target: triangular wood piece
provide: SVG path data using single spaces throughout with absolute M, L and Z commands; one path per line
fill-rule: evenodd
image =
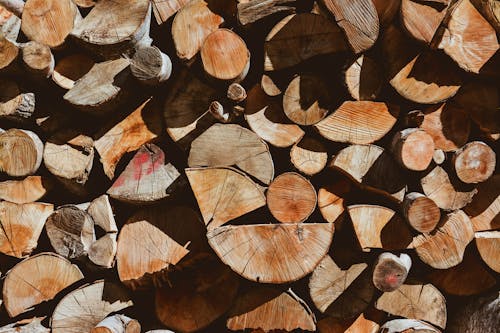
M 0 333 L 50 333 L 50 329 L 43 326 L 41 323 L 44 318 L 43 317 L 39 318 L 35 317 L 35 318 L 20 321 L 6 326 L 0 327 Z
M 384 312 L 371 308 L 368 309 L 368 310 L 360 314 L 357 318 L 341 319 L 330 317 L 325 317 L 317 323 L 319 333 L 378 333 L 380 329 L 380 323 L 385 320 Z
M 89 205 L 87 209 L 87 213 L 91 216 L 94 221 L 95 225 L 99 226 L 106 232 L 118 232 L 118 230 L 112 209 L 110 204 L 108 195 L 104 194 L 93 200 Z
M 52 183 L 50 179 L 42 176 L 29 176 L 21 180 L 11 180 L 0 182 L 0 199 L 14 203 L 21 204 L 34 202 L 42 198 L 52 187 Z
M 480 184 L 477 188 L 478 193 L 473 197 L 472 202 L 467 205 L 464 209 L 471 219 L 474 231 L 486 231 L 500 228 L 500 194 L 498 190 L 500 187 L 500 175 L 496 174 L 485 182 Z
M 499 257 L 500 249 L 500 231 L 490 231 L 488 232 L 479 232 L 475 234 L 476 245 L 483 261 L 493 270 L 500 274 L 500 255 Z

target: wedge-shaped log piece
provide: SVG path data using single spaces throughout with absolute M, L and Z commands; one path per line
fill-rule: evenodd
M 445 17 L 449 5 L 451 1 L 447 0 L 433 0 L 424 2 L 417 0 L 401 0 L 401 21 L 404 28 L 409 34 L 417 40 L 426 44 L 430 44 L 433 38 Z
M 479 232 L 475 234 L 476 245 L 483 260 L 490 268 L 499 273 L 500 273 L 500 259 L 498 255 L 500 248 L 500 231 L 488 231 L 484 232 Z
M 444 296 L 431 284 L 414 284 L 412 285 L 406 284 L 401 286 L 398 290 L 391 292 L 384 293 L 375 303 L 376 308 L 397 316 L 426 321 L 441 328 L 445 328 L 447 319 L 446 302 Z
M 430 234 L 422 234 L 415 237 L 413 241 L 414 246 L 418 255 L 423 262 L 434 268 L 441 269 L 446 269 L 457 265 L 462 261 L 466 246 L 473 240 L 474 234 L 471 222 L 468 216 L 463 211 L 459 210 L 447 215 L 438 227 L 436 231 Z
M 165 163 L 165 153 L 157 146 L 153 144 L 145 144 L 139 149 L 122 173 L 108 190 L 107 193 L 113 198 L 121 201 L 133 203 L 151 203 L 165 198 L 169 196 L 171 192 L 171 185 L 179 178 L 180 174 L 175 167 L 170 163 Z
M 237 6 L 237 12 L 238 22 L 242 25 L 246 25 L 250 24 L 277 13 L 285 13 L 289 14 L 295 12 L 295 8 L 296 0 L 254 0 L 250 1 L 240 0 Z
M 186 174 L 199 206 L 205 224 L 208 230 L 212 230 L 236 218 L 265 205 L 266 201 L 265 197 L 260 188 L 250 179 L 242 173 L 233 168 L 190 168 L 185 170 Z
M 305 13 L 289 15 L 279 22 L 270 32 L 267 36 L 264 45 L 264 70 L 269 71 L 284 69 L 298 64 L 315 56 L 348 50 L 341 30 L 327 18 L 316 14 Z
M 121 314 L 115 314 L 115 315 L 108 317 L 104 319 L 93 328 L 89 333 L 141 333 L 141 327 L 140 323 L 136 320 Z
M 86 55 L 82 53 L 76 53 L 67 56 L 58 60 L 57 64 L 55 66 L 54 71 L 52 75 L 52 80 L 59 86 L 64 89 L 68 90 L 74 87 L 75 83 L 86 74 L 89 72 L 95 63 L 93 59 Z
M 41 164 L 43 156 L 43 144 L 39 137 L 35 133 L 28 130 L 16 129 L 13 128 L 3 132 L 0 132 L 0 172 L 4 171 L 7 175 L 16 177 L 19 176 L 25 176 L 33 174 L 37 171 Z
M 481 12 L 497 32 L 500 32 L 500 8 L 498 2 L 495 0 L 473 0 L 472 2 Z
M 45 317 L 36 317 L 31 319 L 26 320 L 22 320 L 18 322 L 1 327 L 0 328 L 0 333 L 50 333 L 50 329 L 43 326 L 41 322 Z
M 53 210 L 53 204 L 37 203 L 16 204 L 4 201 L 0 203 L 0 252 L 14 257 L 21 258 L 28 256 L 37 246 L 38 239 L 43 229 L 46 220 Z
M 385 323 L 381 328 L 381 332 L 388 333 L 403 333 L 407 332 L 418 333 L 442 333 L 433 326 L 421 321 L 413 319 L 395 319 Z
M 375 58 L 366 55 L 362 55 L 354 61 L 347 69 L 345 73 L 345 84 L 351 96 L 358 101 L 364 101 L 376 99 L 381 89 L 384 82 L 383 73 L 378 63 L 373 59 Z
M 40 199 L 52 188 L 53 184 L 48 178 L 41 176 L 29 176 L 22 180 L 12 180 L 0 182 L 0 199 L 14 203 L 21 204 L 34 202 Z
M 457 151 L 455 153 L 453 160 L 455 172 L 460 180 L 465 183 L 478 183 L 487 180 L 494 172 L 496 164 L 496 153 L 488 145 L 480 141 L 473 141 L 468 143 L 463 147 Z
M 179 10 L 185 5 L 191 1 L 189 0 L 172 0 L 168 1 L 160 0 L 153 0 L 152 2 L 153 8 L 153 12 L 157 22 L 159 25 L 165 22 L 172 16 L 176 14 L 178 10 Z
M 370 308 L 364 312 L 358 315 L 357 318 L 344 319 L 340 319 L 332 317 L 326 317 L 317 322 L 318 332 L 323 333 L 378 333 L 380 328 L 380 323 L 386 318 L 384 312 L 371 308 Z
M 389 132 L 396 122 L 399 112 L 398 107 L 393 107 L 381 102 L 361 101 L 346 101 L 335 111 L 329 116 L 315 125 L 320 134 L 331 141 L 342 142 L 346 142 L 356 144 L 368 144 L 378 140 Z
M 295 168 L 304 174 L 311 176 L 321 172 L 326 166 L 328 159 L 328 153 L 326 148 L 321 141 L 311 137 L 305 137 L 291 148 L 290 153 L 290 159 Z
M 77 266 L 72 264 L 64 258 L 55 254 L 47 252 L 30 257 L 19 263 L 7 273 L 4 284 L 3 293 L 3 300 L 9 316 L 14 317 L 29 310 L 34 306 L 43 302 L 51 300 L 62 290 L 84 277 L 82 273 Z
M 107 233 L 101 237 L 91 244 L 91 245 L 87 252 L 89 260 L 95 264 L 102 267 L 109 268 L 113 267 L 115 261 L 115 257 L 117 252 L 117 246 L 116 233 Z
M 127 292 L 122 286 L 101 280 L 99 280 L 87 285 L 83 286 L 67 294 L 58 304 L 54 310 L 51 320 L 52 333 L 87 333 L 111 313 L 117 312 L 133 305 Z
M 233 308 L 228 315 L 227 326 L 230 330 L 260 329 L 265 332 L 280 330 L 290 332 L 298 329 L 304 331 L 316 331 L 316 320 L 314 315 L 305 302 L 301 299 L 290 289 L 284 292 L 266 287 L 257 287 L 242 295 L 237 299 Z
M 16 83 L 7 79 L 3 79 L 0 83 L 0 119 L 23 120 L 31 117 L 35 109 L 35 95 L 32 93 L 22 93 Z M 0 56 L 2 51 L 2 42 L 0 36 Z
M 373 270 L 373 282 L 376 288 L 384 292 L 390 292 L 397 289 L 405 282 L 412 264 L 411 259 L 408 255 L 403 253 L 398 256 L 388 252 L 384 252 L 378 257 Z
M 325 185 L 319 189 L 318 194 L 318 207 L 322 215 L 325 220 L 331 223 L 335 222 L 342 214 L 345 208 L 345 201 L 344 197 L 349 193 L 352 187 L 352 183 L 344 179 L 335 180 L 330 183 L 323 184 Z
M 250 175 L 256 178 L 265 184 L 269 184 L 274 177 L 274 164 L 267 144 L 253 132 L 245 128 L 235 124 L 214 124 L 197 138 L 192 142 L 188 160 L 189 167 L 210 166 L 235 166 Z
M 312 271 L 327 252 L 332 241 L 335 226 L 331 223 L 295 223 L 293 224 L 268 224 L 237 226 L 225 226 L 210 230 L 207 234 L 208 239 L 211 246 L 225 264 L 229 265 L 235 272 L 250 280 L 265 283 L 283 283 L 298 280 Z M 282 251 L 285 247 L 288 251 Z
M 97 198 L 93 200 L 90 204 L 87 209 L 88 214 L 91 216 L 95 224 L 100 227 L 106 232 L 118 232 L 118 230 L 108 196 L 104 194 Z

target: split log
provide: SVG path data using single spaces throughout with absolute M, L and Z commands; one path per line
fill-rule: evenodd
M 235 103 L 239 103 L 244 101 L 245 100 L 247 96 L 245 88 L 238 83 L 233 83 L 228 87 L 227 94 L 227 98 Z
M 52 333 L 87 333 L 110 314 L 116 312 L 133 305 L 128 294 L 121 286 L 101 280 L 97 280 L 91 284 L 85 285 L 77 289 L 72 291 L 63 298 L 55 308 L 51 320 Z
M 40 322 L 45 318 L 35 318 L 37 317 L 31 319 L 18 321 L 18 322 L 1 327 L 0 328 L 0 333 L 50 333 L 50 329 L 43 326 Z
M 111 316 L 104 319 L 93 328 L 90 331 L 90 333 L 141 333 L 141 327 L 140 323 L 136 320 L 128 317 L 124 315 L 117 314 L 112 316 Z
M 486 295 L 479 297 L 471 298 L 461 302 L 461 306 L 455 313 L 451 315 L 449 329 L 447 330 L 451 333 L 479 333 L 486 332 L 495 327 L 500 327 L 500 320 L 498 314 L 500 311 L 500 294 L 497 290 Z
M 55 62 L 53 54 L 48 46 L 34 41 L 30 41 L 22 47 L 22 57 L 24 64 L 28 71 L 28 72 L 32 74 L 35 79 L 45 79 L 51 76 L 54 70 Z
M 315 125 L 315 127 L 322 136 L 332 141 L 341 142 L 346 142 L 356 144 L 367 144 L 372 143 L 380 139 L 389 132 L 396 122 L 399 111 L 398 107 L 388 105 L 382 102 L 360 101 L 345 101 L 339 108 L 326 118 Z
M 422 321 L 411 319 L 395 319 L 385 323 L 381 328 L 380 332 L 385 333 L 403 333 L 407 332 L 418 333 L 441 333 L 436 328 Z
M 345 41 L 341 30 L 328 19 L 320 15 L 308 13 L 303 13 L 299 14 L 293 14 L 282 19 L 270 32 L 267 36 L 264 45 L 264 71 L 272 71 L 287 68 L 298 64 L 315 56 L 328 54 L 336 52 L 346 51 L 348 47 Z M 301 47 L 308 44 L 307 48 Z
M 451 181 L 445 170 L 441 166 L 437 166 L 421 179 L 421 184 L 424 194 L 429 198 L 435 202 L 438 207 L 444 210 L 454 210 L 463 208 L 472 201 L 473 196 L 477 193 L 476 189 L 472 189 L 463 188 Z
M 486 181 L 490 177 L 492 176 L 496 166 L 496 153 L 486 144 L 479 141 L 474 141 L 468 143 L 457 151 L 455 153 L 453 161 L 455 171 L 459 179 L 465 183 L 477 183 Z
M 104 194 L 90 202 L 86 212 L 93 218 L 94 224 L 102 228 L 105 232 L 110 233 L 114 233 L 118 232 L 118 230 L 108 196 Z
M 216 120 L 222 123 L 228 123 L 234 119 L 231 118 L 233 118 L 231 114 L 225 110 L 223 105 L 219 102 L 218 101 L 214 101 L 210 103 L 210 105 L 208 111 Z
M 130 65 L 132 75 L 141 82 L 150 85 L 156 85 L 169 79 L 172 71 L 172 64 L 170 58 L 153 45 L 148 47 L 142 47 L 135 52 Z
M 294 4 L 298 1 L 294 0 L 253 0 L 251 1 L 238 1 L 237 10 L 237 17 L 240 24 L 244 26 L 255 22 L 267 17 L 278 13 L 283 14 L 291 14 L 295 12 Z
M 6 38 L 5 34 L 0 30 L 0 71 L 5 71 L 12 67 L 19 53 L 19 47 L 13 42 Z
M 460 0 L 453 7 L 441 40 L 437 48 L 443 49 L 461 68 L 467 71 L 475 73 L 479 73 L 481 69 L 496 52 L 500 47 L 495 30 L 473 5 L 470 0 Z
M 208 4 L 205 0 L 193 0 L 182 7 L 177 13 L 172 24 L 172 35 L 178 57 L 182 60 L 189 61 L 197 54 L 208 35 L 217 30 L 224 21 L 222 17 L 211 11 Z M 192 18 L 196 18 L 195 22 Z
M 88 257 L 90 261 L 97 265 L 102 267 L 109 268 L 113 267 L 117 251 L 117 247 L 116 232 L 114 233 L 107 233 L 92 243 L 89 248 L 87 252 Z
M 229 266 L 236 272 L 247 279 L 263 283 L 283 283 L 297 280 L 312 272 L 317 265 L 327 252 L 332 241 L 335 226 L 331 223 L 296 223 L 291 224 L 265 224 L 234 226 L 224 226 L 208 231 L 207 236 L 210 245 L 225 264 Z M 287 247 L 287 251 L 282 250 Z M 247 255 L 252 252 L 252 256 Z
M 282 94 L 282 91 L 278 85 L 271 76 L 264 74 L 263 73 L 261 80 L 261 87 L 265 93 L 269 96 L 273 97 Z
M 399 11 L 401 6 L 401 0 L 372 0 L 375 6 L 379 19 L 379 23 L 381 27 L 384 27 L 390 25 Z
M 399 216 L 392 210 L 385 207 L 373 205 L 360 205 L 348 205 L 348 212 L 352 222 L 356 237 L 363 251 L 370 251 L 371 248 L 381 248 L 387 250 L 400 250 L 409 247 L 412 240 L 411 233 L 409 229 Z
M 384 80 L 380 67 L 373 58 L 366 55 L 362 55 L 349 66 L 345 72 L 345 84 L 351 96 L 358 101 L 364 101 L 376 99 L 382 87 Z
M 435 232 L 430 234 L 421 234 L 415 237 L 413 241 L 414 246 L 418 255 L 423 262 L 434 268 L 441 269 L 446 269 L 458 265 L 463 259 L 465 248 L 474 239 L 474 234 L 469 217 L 463 211 L 459 210 L 447 215 L 440 224 Z
M 500 228 L 500 195 L 498 192 L 498 188 L 500 188 L 500 175 L 496 174 L 485 182 L 480 184 L 477 188 L 478 192 L 473 198 L 471 203 L 464 207 L 464 211 L 468 214 L 471 219 L 474 231 L 486 231 Z
M 20 0 L 2 0 L 0 5 L 10 12 L 18 17 L 21 17 L 25 5 L 24 1 Z
M 372 0 L 358 0 L 354 1 L 340 0 L 322 0 L 323 3 L 330 12 L 334 16 L 337 23 L 343 30 L 346 36 L 351 49 L 356 53 L 361 53 L 367 50 L 373 46 L 378 37 L 379 31 L 379 22 L 376 8 Z
M 189 0 L 174 0 L 170 1 L 158 0 L 153 0 L 152 2 L 153 8 L 153 12 L 156 19 L 158 25 L 160 25 L 168 20 L 172 16 L 176 14 L 183 6 L 190 2 Z
M 0 204 L 0 252 L 10 256 L 21 258 L 28 256 L 37 246 L 38 239 L 42 231 L 46 220 L 53 210 L 53 204 L 37 203 L 15 204 L 3 200 Z M 16 234 L 16 238 L 11 236 Z
M 445 328 L 446 324 L 447 314 L 445 300 L 444 296 L 431 284 L 414 284 L 412 285 L 406 284 L 401 286 L 398 290 L 391 292 L 384 293 L 375 303 L 376 308 L 394 315 L 404 317 L 411 319 L 416 319 L 426 321 L 441 328 Z
M 31 117 L 35 109 L 35 94 L 31 93 L 23 93 L 15 82 L 3 78 L 0 84 L 0 119 L 24 120 Z M 2 43 L 0 39 L 0 44 Z
M 423 130 L 416 128 L 407 128 L 396 133 L 391 144 L 392 151 L 395 156 L 397 161 L 405 168 L 414 171 L 422 171 L 428 168 L 434 155 L 434 147 L 435 149 L 433 138 Z
M 22 180 L 12 180 L 0 182 L 0 199 L 14 203 L 21 204 L 34 202 L 42 198 L 52 187 L 52 183 L 49 178 L 41 176 L 29 176 Z
M 340 179 L 328 184 L 320 188 L 318 192 L 318 206 L 320 211 L 322 215 L 325 220 L 331 223 L 335 222 L 341 216 L 344 211 L 345 200 L 344 199 L 345 195 L 350 192 L 352 187 L 351 182 L 344 179 Z
M 435 149 L 434 153 L 433 154 L 433 161 L 438 165 L 439 165 L 443 164 L 446 160 L 446 155 L 444 151 L 440 149 Z
M 500 273 L 500 258 L 498 257 L 498 253 L 500 249 L 500 231 L 488 231 L 484 232 L 477 232 L 475 235 L 476 245 L 483 261 L 493 270 Z
M 251 290 L 237 299 L 233 308 L 230 312 L 227 322 L 227 328 L 231 330 L 260 329 L 265 332 L 279 330 L 283 330 L 287 332 L 293 331 L 297 329 L 305 331 L 316 331 L 316 320 L 314 315 L 305 302 L 301 299 L 290 289 L 284 292 L 266 287 L 258 287 Z
M 375 309 L 370 309 L 362 313 L 353 321 L 352 319 L 345 320 L 341 320 L 331 317 L 326 317 L 319 321 L 317 325 L 318 329 L 318 332 L 323 333 L 379 333 L 380 324 L 384 319 L 384 313 Z
M 3 6 L 5 2 L 11 0 L 2 0 L 2 5 L 0 5 L 0 35 L 13 42 L 17 40 L 20 31 L 21 25 L 21 20 L 20 15 L 16 15 L 7 9 Z M 21 4 L 21 1 L 14 1 L 24 7 L 24 3 Z
M 312 184 L 305 177 L 293 172 L 288 172 L 280 175 L 272 181 L 266 193 L 267 205 L 272 215 L 279 221 L 283 223 L 297 223 L 304 222 L 314 211 L 316 207 L 317 197 L 316 192 Z
M 52 80 L 59 86 L 64 89 L 69 90 L 74 87 L 75 83 L 86 74 L 89 72 L 95 63 L 93 59 L 84 54 L 77 53 L 65 57 L 59 60 L 55 66 L 54 71 L 52 75 Z
M 81 256 L 86 255 L 92 243 L 95 241 L 94 222 L 91 216 L 86 212 L 73 205 L 65 205 L 57 209 L 47 218 L 46 225 L 46 231 L 49 238 L 50 242 L 56 253 L 66 258 L 71 259 L 77 258 Z
M 11 176 L 25 176 L 34 174 L 37 171 L 41 164 L 43 156 L 43 143 L 35 133 L 28 130 L 18 129 L 10 129 L 0 134 L 0 170 Z
M 154 100 L 148 99 L 133 112 L 100 137 L 94 143 L 95 148 L 100 156 L 100 160 L 103 166 L 104 172 L 109 179 L 113 179 L 116 166 L 125 153 L 134 151 L 138 149 L 144 144 L 150 142 L 161 134 L 162 129 L 160 112 L 153 106 Z
M 408 255 L 403 253 L 398 256 L 388 252 L 384 252 L 378 257 L 373 270 L 373 283 L 376 288 L 384 292 L 391 292 L 397 289 L 405 282 L 412 264 L 411 259 Z
M 425 2 L 414 0 L 401 0 L 401 21 L 404 28 L 412 37 L 421 42 L 430 45 L 436 33 L 447 13 L 451 0 L 433 0 Z
M 165 153 L 157 146 L 153 144 L 146 144 L 141 146 L 120 176 L 115 181 L 107 192 L 112 198 L 125 202 L 134 203 L 151 203 L 169 197 L 172 191 L 172 186 L 180 176 L 178 170 L 170 163 L 165 163 Z
M 260 188 L 250 179 L 242 173 L 232 168 L 214 168 L 189 168 L 185 170 L 186 174 L 199 206 L 205 224 L 208 230 L 214 230 L 225 223 L 265 205 L 266 201 L 265 197 Z
M 432 232 L 440 221 L 441 213 L 439 208 L 433 200 L 418 192 L 411 192 L 406 195 L 402 207 L 402 212 L 411 227 L 415 230 L 422 233 L 427 233 Z
M 77 266 L 72 264 L 67 260 L 57 255 L 48 252 L 35 255 L 19 263 L 7 273 L 4 284 L 3 293 L 4 306 L 10 317 L 14 317 L 45 301 L 51 300 L 61 291 L 72 284 L 84 278 L 82 273 Z
M 187 164 L 191 167 L 235 166 L 257 179 L 265 184 L 269 184 L 274 177 L 274 167 L 272 158 L 266 143 L 257 136 L 254 132 L 235 124 L 214 124 L 197 138 L 192 142 Z
M 495 0 L 473 0 L 472 2 L 481 12 L 488 21 L 497 32 L 500 32 L 500 12 L 498 4 Z
M 328 158 L 328 153 L 322 142 L 310 137 L 305 137 L 298 143 L 293 146 L 290 151 L 290 159 L 295 168 L 306 175 L 311 176 L 321 172 L 326 166 Z

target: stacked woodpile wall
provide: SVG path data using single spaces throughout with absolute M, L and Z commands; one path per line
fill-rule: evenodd
M 489 0 L 0 0 L 0 333 L 135 333 L 200 332 L 441 333 L 496 333 L 500 326 L 500 178 L 498 160 L 500 129 L 500 1 Z

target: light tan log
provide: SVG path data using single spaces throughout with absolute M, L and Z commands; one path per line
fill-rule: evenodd
M 433 138 L 423 130 L 416 128 L 408 128 L 397 132 L 392 141 L 391 146 L 392 151 L 395 156 L 397 161 L 405 168 L 414 171 L 422 171 L 428 168 L 434 156 L 434 147 L 435 149 Z
M 14 317 L 45 301 L 51 300 L 62 290 L 84 277 L 82 273 L 76 265 L 72 265 L 69 261 L 60 256 L 48 252 L 35 255 L 19 263 L 7 273 L 4 284 L 3 293 L 3 298 L 5 307 L 10 317 Z
M 395 17 L 399 12 L 401 4 L 401 0 L 372 0 L 375 6 L 379 19 L 379 23 L 381 27 L 385 27 L 391 24 Z
M 295 6 L 296 0 L 255 0 L 251 1 L 238 1 L 237 10 L 237 17 L 240 24 L 244 26 L 250 24 L 277 13 L 284 14 L 282 13 L 290 14 L 295 12 Z
M 446 15 L 449 6 L 452 1 L 446 0 L 437 0 L 426 2 L 421 2 L 417 0 L 402 0 L 400 15 L 402 24 L 405 30 L 415 39 L 426 44 L 431 44 L 431 42 Z
M 500 311 L 500 294 L 497 289 L 488 294 L 464 300 L 460 307 L 451 317 L 449 321 L 450 323 L 449 327 L 447 331 L 451 333 L 479 333 L 486 332 L 492 328 L 499 326 L 499 321 L 498 314 Z
M 500 175 L 496 174 L 485 182 L 480 184 L 477 188 L 478 192 L 471 201 L 464 209 L 471 219 L 474 231 L 486 231 L 500 228 L 500 193 L 498 193 L 498 188 L 500 188 Z
M 326 118 L 318 123 L 314 126 L 322 136 L 332 141 L 341 142 L 346 142 L 356 144 L 368 144 L 378 140 L 387 134 L 396 122 L 399 111 L 398 107 L 388 105 L 382 102 L 360 101 L 345 101 L 339 108 Z
M 203 43 L 208 35 L 217 30 L 224 21 L 222 17 L 211 11 L 208 4 L 205 0 L 193 0 L 181 8 L 176 15 L 172 24 L 172 35 L 178 57 L 182 60 L 189 61 L 196 55 L 201 48 Z M 193 17 L 196 17 L 196 21 L 193 23 Z
M 284 69 L 298 64 L 317 55 L 322 55 L 337 52 L 346 51 L 348 47 L 346 44 L 342 31 L 327 18 L 316 14 L 305 13 L 289 15 L 279 22 L 270 32 L 267 36 L 264 45 L 264 70 L 269 71 Z M 309 45 L 307 49 L 300 46 L 305 44 Z
M 356 318 L 344 319 L 339 319 L 331 317 L 326 317 L 320 320 L 317 325 L 319 333 L 378 333 L 380 328 L 380 324 L 386 317 L 383 312 L 372 308 L 369 308 L 368 310 L 360 314 Z
M 446 269 L 458 265 L 463 259 L 465 248 L 474 239 L 474 234 L 471 222 L 468 216 L 462 210 L 458 210 L 447 215 L 439 225 L 436 233 L 430 234 L 422 234 L 415 237 L 413 241 L 414 246 L 418 255 L 423 262 L 434 268 L 441 269 Z
M 22 50 L 22 57 L 24 64 L 28 71 L 28 72 L 32 74 L 35 79 L 45 79 L 51 76 L 54 70 L 55 62 L 53 54 L 48 46 L 34 41 L 31 41 L 23 45 Z
M 1 0 L 0 2 L 0 6 L 4 7 L 7 10 L 18 17 L 21 17 L 24 7 L 25 4 L 23 0 Z
M 446 154 L 443 150 L 439 149 L 435 149 L 434 153 L 433 154 L 433 161 L 438 165 L 439 165 L 443 164 L 446 160 Z
M 498 255 L 500 248 L 500 231 L 487 231 L 485 232 L 479 232 L 475 233 L 476 245 L 483 261 L 492 269 L 500 274 L 500 259 Z
M 108 178 L 113 179 L 116 166 L 121 158 L 125 153 L 135 151 L 144 144 L 152 141 L 160 135 L 162 130 L 160 110 L 153 106 L 154 100 L 148 99 L 124 119 L 104 134 L 97 139 L 94 143 L 95 148 L 100 156 L 100 160 L 103 165 L 104 172 Z
M 486 181 L 490 177 L 492 176 L 496 166 L 496 154 L 488 145 L 480 141 L 474 141 L 468 143 L 464 146 L 455 152 L 453 159 L 454 169 L 459 179 L 465 183 L 477 183 Z
M 402 205 L 402 211 L 404 216 L 412 228 L 421 233 L 428 233 L 432 232 L 440 221 L 441 213 L 439 208 L 433 200 L 418 192 L 411 192 L 406 195 Z
M 21 204 L 34 202 L 42 198 L 53 186 L 53 185 L 49 178 L 41 176 L 29 176 L 22 180 L 11 180 L 0 182 L 0 199 L 14 203 Z
M 18 129 L 10 129 L 0 134 L 0 172 L 2 171 L 11 176 L 25 176 L 33 174 L 39 169 L 43 156 L 43 144 L 39 137 L 35 133 L 28 130 Z
M 0 83 L 0 119 L 24 120 L 31 117 L 35 109 L 35 93 L 23 93 L 15 82 L 7 79 L 3 79 Z
M 263 74 L 261 80 L 261 87 L 265 93 L 269 96 L 273 97 L 282 94 L 282 91 L 273 77 L 269 76 L 270 75 Z
M 11 42 L 15 42 L 18 38 L 21 26 L 21 17 L 14 14 L 3 6 L 0 4 L 0 35 L 2 35 Z M 16 0 L 16 2 L 20 2 Z M 24 5 L 24 3 L 20 5 Z M 11 1 L 7 0 L 5 1 Z
M 51 327 L 53 333 L 87 333 L 111 313 L 116 312 L 133 305 L 128 294 L 122 286 L 101 280 L 98 280 L 90 284 L 81 287 L 72 291 L 61 300 L 55 308 L 51 318 Z
M 375 287 L 381 291 L 386 292 L 391 292 L 397 289 L 405 282 L 412 264 L 411 258 L 406 254 L 401 254 L 398 256 L 388 252 L 385 252 L 378 256 L 373 269 L 373 276 L 372 280 Z
M 243 102 L 246 98 L 247 96 L 245 88 L 238 83 L 233 83 L 228 87 L 227 94 L 227 98 L 236 103 L 238 103 Z
M 333 223 L 294 223 L 292 224 L 263 224 L 236 226 L 224 226 L 211 230 L 207 234 L 210 245 L 225 264 L 229 265 L 237 273 L 250 280 L 265 283 L 283 283 L 298 280 L 312 271 L 328 251 L 333 237 L 334 227 Z M 307 257 L 302 256 L 304 252 L 308 253 Z M 289 251 L 281 251 L 286 247 Z M 252 257 L 247 255 L 253 253 Z
M 124 170 L 107 191 L 112 198 L 122 201 L 132 203 L 150 203 L 169 197 L 172 191 L 171 185 L 180 177 L 180 172 L 170 163 L 165 161 L 165 153 L 157 146 L 153 144 L 142 145 Z
M 164 53 L 154 46 L 149 46 L 140 48 L 135 52 L 130 65 L 132 75 L 141 82 L 150 85 L 156 85 L 169 79 L 172 71 L 172 64 L 170 58 Z
M 473 0 L 472 2 L 476 7 L 476 8 L 480 10 L 483 15 L 489 22 L 498 33 L 500 30 L 500 9 L 497 2 L 494 0 Z
M 174 0 L 170 1 L 158 0 L 152 0 L 153 9 L 153 13 L 156 19 L 158 25 L 160 25 L 168 20 L 172 16 L 176 14 L 183 6 L 190 2 L 189 0 Z
M 91 216 L 95 224 L 103 229 L 106 233 L 115 233 L 119 231 L 116 224 L 111 206 L 107 195 L 104 194 L 99 197 L 93 200 L 89 205 L 87 209 L 87 213 Z
M 18 45 L 7 39 L 4 33 L 0 29 L 0 71 L 4 71 L 13 66 L 14 62 L 17 57 L 19 53 L 19 49 Z M 2 14 L 1 10 L 0 14 Z
M 112 316 L 111 316 L 104 319 L 93 328 L 90 331 L 90 333 L 141 333 L 141 327 L 140 323 L 136 320 L 121 314 L 117 314 Z
M 312 214 L 316 207 L 317 197 L 316 192 L 312 184 L 305 177 L 293 172 L 287 172 L 276 177 L 270 185 L 266 193 L 267 205 L 272 215 L 279 221 L 283 223 L 297 223 L 304 222 Z
M 375 303 L 376 308 L 397 316 L 426 321 L 441 328 L 445 328 L 447 316 L 445 297 L 431 284 L 407 284 L 401 286 L 398 290 L 391 292 L 384 293 Z
M 305 137 L 298 143 L 293 146 L 290 151 L 290 156 L 292 164 L 301 172 L 309 176 L 315 175 L 323 170 L 326 166 L 328 158 L 327 150 L 321 142 L 311 137 Z
M 350 94 L 356 101 L 364 101 L 376 99 L 382 87 L 384 80 L 382 72 L 378 63 L 373 59 L 375 58 L 366 55 L 362 55 L 349 66 L 345 72 L 345 83 Z
M 55 66 L 54 71 L 52 74 L 52 80 L 59 86 L 64 89 L 68 90 L 74 87 L 75 83 L 86 74 L 89 72 L 95 63 L 93 59 L 84 54 L 76 53 L 58 60 Z
M 234 307 L 229 314 L 226 326 L 231 330 L 261 329 L 265 332 L 279 330 L 283 330 L 289 332 L 297 329 L 307 331 L 316 331 L 316 320 L 314 315 L 305 302 L 301 299 L 290 289 L 284 292 L 266 287 L 251 288 L 247 293 L 240 296 L 236 301 Z
M 442 333 L 433 326 L 426 323 L 422 321 L 411 319 L 395 319 L 385 323 L 381 328 L 381 332 L 388 333 L 403 333 L 407 332 L 418 333 Z
M 38 239 L 42 231 L 46 220 L 53 210 L 53 204 L 37 203 L 15 204 L 3 200 L 0 204 L 0 222 L 1 226 L 0 233 L 0 252 L 14 257 L 21 258 L 28 256 L 37 246 Z M 17 235 L 14 238 L 10 235 Z
M 318 207 L 323 217 L 327 222 L 332 223 L 336 221 L 341 216 L 345 209 L 344 204 L 345 201 L 344 198 L 350 191 L 352 187 L 352 183 L 345 179 L 339 179 L 327 184 L 320 188 L 318 192 Z
M 0 327 L 0 333 L 50 333 L 50 329 L 43 326 L 41 322 L 45 317 L 34 317 L 36 318 L 22 320 L 2 327 Z
M 235 166 L 264 183 L 269 184 L 274 177 L 274 164 L 267 144 L 257 136 L 254 132 L 235 124 L 214 124 L 197 138 L 192 142 L 187 164 L 191 167 L 218 166 Z

